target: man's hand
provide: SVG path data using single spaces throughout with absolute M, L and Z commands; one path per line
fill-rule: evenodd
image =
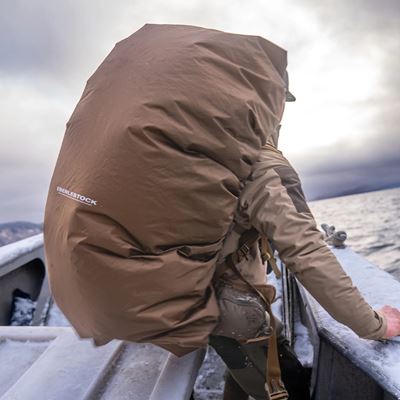
M 384 315 L 386 317 L 387 323 L 387 328 L 386 332 L 384 336 L 385 339 L 388 339 L 392 337 L 400 335 L 400 311 L 397 309 L 393 307 L 386 305 L 385 306 L 378 310 L 377 311 Z

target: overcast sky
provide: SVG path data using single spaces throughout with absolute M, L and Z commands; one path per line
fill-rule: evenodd
M 236 33 L 260 35 L 288 50 L 291 89 L 298 101 L 287 105 L 281 131 L 280 147 L 299 172 L 309 199 L 355 190 L 370 189 L 400 185 L 400 93 L 400 0 L 282 0 L 278 1 L 158 0 L 137 1 L 73 0 L 0 0 L 0 169 L 0 223 L 17 220 L 42 221 L 48 186 L 64 133 L 65 124 L 80 96 L 87 80 L 117 41 L 127 37 L 146 23 L 171 23 L 197 25 Z

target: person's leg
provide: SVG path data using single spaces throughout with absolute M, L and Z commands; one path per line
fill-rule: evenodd
M 256 400 L 269 400 L 269 396 L 265 390 L 266 358 L 267 348 L 264 341 L 262 346 L 258 343 L 243 345 L 233 339 L 221 336 L 210 336 L 210 344 L 216 351 L 225 363 L 231 375 L 244 392 L 251 396 Z M 226 395 L 234 392 L 228 386 Z M 236 397 L 224 397 L 224 400 L 236 399 Z M 263 365 L 260 369 L 261 364 Z
M 227 366 L 231 375 L 243 390 L 257 400 L 264 400 L 269 398 L 265 391 L 266 373 L 267 341 L 264 341 L 243 345 L 233 339 L 220 336 L 212 336 L 210 343 L 221 357 Z M 302 366 L 293 350 L 289 346 L 287 341 L 283 335 L 278 331 L 278 349 L 282 378 L 289 395 L 290 400 L 310 400 L 310 394 L 309 390 L 310 378 L 309 373 Z M 227 387 L 229 393 L 233 393 L 233 388 Z M 223 399 L 230 400 L 230 396 Z
M 279 360 L 281 371 L 281 377 L 289 396 L 290 400 L 310 400 L 310 386 L 311 376 L 307 369 L 303 367 L 294 351 L 289 345 L 289 343 L 283 332 L 283 325 L 279 319 L 275 318 L 276 324 L 277 339 Z
M 307 369 L 302 366 L 295 353 L 289 345 L 287 340 L 278 340 L 278 347 L 279 359 L 281 370 L 282 379 L 287 391 L 288 391 L 290 400 L 310 400 L 310 385 L 311 375 Z
M 224 390 L 223 399 L 224 400 L 248 400 L 249 396 L 248 395 L 241 387 L 228 371 L 227 377 L 226 375 Z

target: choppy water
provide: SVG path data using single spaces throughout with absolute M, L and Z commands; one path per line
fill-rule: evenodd
M 400 280 L 400 188 L 392 189 L 322 200 L 308 203 L 319 225 L 325 222 L 336 227 L 336 230 L 345 230 L 348 235 L 347 243 L 352 249 L 366 258 L 371 262 L 391 273 Z

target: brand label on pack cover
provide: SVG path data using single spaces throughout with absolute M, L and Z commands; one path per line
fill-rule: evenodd
M 91 198 L 81 194 L 74 192 L 62 187 L 58 186 L 57 187 L 57 193 L 76 201 L 77 201 L 86 205 L 92 206 L 96 206 L 98 201 Z

